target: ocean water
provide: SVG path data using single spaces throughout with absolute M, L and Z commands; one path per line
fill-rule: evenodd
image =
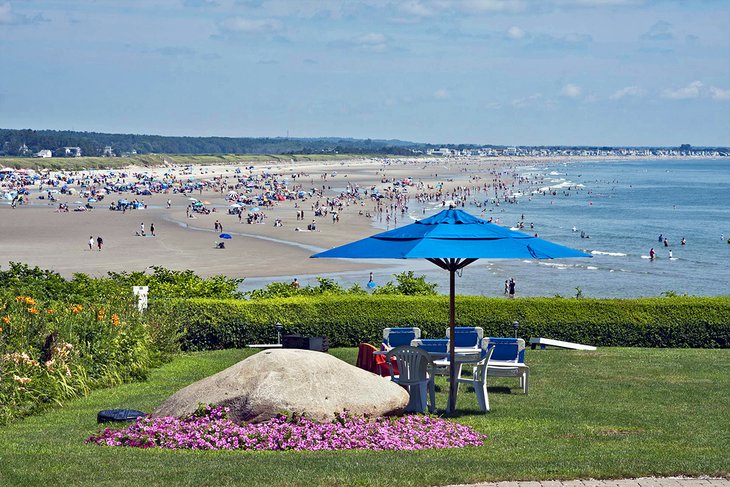
M 667 292 L 692 295 L 730 295 L 730 180 L 730 159 L 691 159 L 687 160 L 643 160 L 544 164 L 517 168 L 520 174 L 542 182 L 516 189 L 522 193 L 514 204 L 504 203 L 479 207 L 469 204 L 462 208 L 474 214 L 498 219 L 503 226 L 514 227 L 521 221 L 525 224 L 523 231 L 557 243 L 590 253 L 592 258 L 549 260 L 480 260 L 464 269 L 456 284 L 458 294 L 503 296 L 504 280 L 514 277 L 518 296 L 574 296 L 579 292 L 586 297 L 628 297 L 659 296 Z M 417 260 L 379 262 L 393 267 L 375 270 L 375 281 L 381 283 L 391 280 L 393 273 L 409 270 L 425 275 L 429 281 L 439 283 L 439 292 L 448 293 L 448 273 L 426 262 Z M 346 287 L 358 281 L 364 288 L 368 272 L 328 275 Z M 412 202 L 409 211 L 411 219 L 422 218 L 424 207 Z M 268 280 L 251 279 L 244 282 L 244 289 L 259 287 Z M 317 284 L 313 276 L 300 276 L 301 282 Z M 433 205 L 426 205 L 426 216 L 440 210 Z M 648 258 L 652 246 L 658 256 L 653 262 Z M 668 247 L 658 240 L 660 234 L 668 240 Z M 686 238 L 686 245 L 679 245 L 682 238 Z

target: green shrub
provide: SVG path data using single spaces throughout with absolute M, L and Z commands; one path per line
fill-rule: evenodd
M 253 343 L 270 343 L 276 340 L 275 322 L 283 323 L 285 333 L 298 333 L 308 336 L 329 336 L 330 346 L 355 346 L 361 342 L 379 343 L 383 328 L 398 326 L 418 326 L 427 338 L 444 337 L 448 318 L 448 296 L 354 295 L 321 295 L 313 297 L 302 296 L 244 301 L 201 299 L 177 300 L 156 300 L 150 303 L 152 315 L 162 314 L 179 325 L 182 349 L 201 350 L 241 347 Z M 456 296 L 456 325 L 482 326 L 487 336 L 512 336 L 512 321 L 520 321 L 519 335 L 527 339 L 531 337 L 545 337 L 601 346 L 724 348 L 730 347 L 730 297 L 692 297 L 625 299 L 604 299 L 523 298 L 512 300 L 471 296 Z
M 39 299 L 26 295 L 16 295 L 3 291 L 0 295 L 0 406 L 0 424 L 41 410 L 51 404 L 62 404 L 64 400 L 87 394 L 89 390 L 144 378 L 150 368 L 164 356 L 157 350 L 148 326 L 131 299 L 111 299 L 93 304 L 82 304 L 56 300 Z

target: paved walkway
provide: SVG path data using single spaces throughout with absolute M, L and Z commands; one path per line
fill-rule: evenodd
M 730 487 L 730 479 L 714 478 L 709 478 L 705 477 L 697 478 L 670 477 L 666 478 L 644 477 L 646 478 L 603 480 L 592 480 L 546 481 L 506 481 L 494 483 L 462 484 L 450 486 L 448 487 Z

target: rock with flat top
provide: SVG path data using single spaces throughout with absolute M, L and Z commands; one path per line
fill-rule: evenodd
M 230 408 L 229 417 L 238 422 L 263 422 L 283 412 L 306 414 L 310 418 L 321 421 L 333 420 L 335 414 L 347 410 L 356 415 L 380 416 L 401 414 L 408 403 L 409 396 L 406 390 L 385 378 L 353 366 L 326 353 L 294 349 L 273 349 L 259 352 L 216 374 L 189 385 L 168 398 L 153 414 L 160 416 L 182 416 L 191 414 L 201 405 L 216 405 Z

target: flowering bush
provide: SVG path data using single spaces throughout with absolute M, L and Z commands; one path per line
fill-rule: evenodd
M 31 414 L 50 404 L 60 404 L 67 399 L 84 395 L 92 388 L 113 385 L 143 377 L 155 359 L 148 326 L 136 310 L 133 301 L 113 296 L 103 304 L 67 302 L 26 295 L 13 295 L 10 290 L 0 290 L 0 424 L 14 418 Z
M 108 428 L 87 439 L 86 443 L 109 446 L 121 446 L 147 448 L 214 450 L 342 450 L 358 449 L 379 450 L 415 450 L 439 448 L 455 448 L 467 446 L 481 446 L 486 437 L 466 426 L 431 416 L 411 415 L 398 418 L 380 417 L 372 420 L 362 417 L 353 416 L 345 412 L 329 423 L 320 423 L 301 416 L 280 416 L 263 423 L 239 425 L 226 418 L 226 409 L 219 407 L 205 407 L 202 412 L 181 418 L 169 417 L 143 417 L 123 429 Z

